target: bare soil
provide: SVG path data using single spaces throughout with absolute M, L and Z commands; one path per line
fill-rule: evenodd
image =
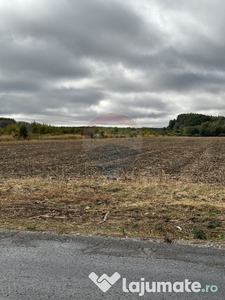
M 21 142 L 0 144 L 0 176 L 3 178 L 23 178 L 39 176 L 43 177 L 50 176 L 62 175 L 68 178 L 83 178 L 101 176 L 99 175 L 110 176 L 111 172 L 121 175 L 125 173 L 127 177 L 131 176 L 136 178 L 162 176 L 168 179 L 189 182 L 216 183 L 221 184 L 225 184 L 225 138 L 221 137 L 209 138 L 164 137 L 166 138 L 144 138 L 136 147 L 132 148 L 132 142 L 127 139 L 123 139 L 123 144 L 119 145 L 111 140 L 93 141 L 90 149 L 90 141 L 72 141 L 32 143 L 25 143 Z

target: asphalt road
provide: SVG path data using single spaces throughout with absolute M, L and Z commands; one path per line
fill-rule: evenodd
M 0 299 L 26 300 L 55 299 L 95 300 L 104 299 L 180 299 L 216 299 L 221 300 L 225 299 L 225 250 L 199 247 L 155 243 L 92 237 L 81 237 L 57 236 L 46 234 L 33 234 L 4 231 L 0 231 Z M 143 282 L 149 282 L 149 287 L 154 287 L 154 282 L 171 282 L 171 285 L 188 279 L 191 282 L 200 282 L 201 292 L 170 292 L 147 293 L 143 296 L 138 295 L 138 287 L 141 292 L 141 277 Z M 95 272 L 97 276 L 101 276 L 105 273 L 110 277 L 117 271 L 121 277 L 106 293 L 102 292 L 89 278 L 89 274 Z M 212 285 L 213 292 L 202 292 L 206 285 Z M 101 287 L 109 286 L 109 281 L 99 280 Z M 195 287 L 189 284 L 189 290 Z M 215 293 L 215 284 L 219 290 Z M 177 288 L 182 288 L 180 283 Z M 130 282 L 136 282 L 133 286 Z

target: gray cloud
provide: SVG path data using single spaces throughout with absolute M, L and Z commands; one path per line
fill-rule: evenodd
M 157 0 L 123 1 L 83 0 L 35 1 L 2 0 L 0 10 L 1 25 L 0 30 L 0 115 L 5 116 L 12 116 L 18 119 L 33 120 L 55 124 L 85 124 L 98 114 L 114 112 L 127 114 L 141 125 L 154 126 L 166 126 L 169 119 L 182 112 L 202 112 L 221 114 L 225 111 L 224 107 L 225 101 L 225 65 L 224 54 L 225 46 L 224 35 L 225 23 L 223 14 L 225 3 L 221 0 L 214 3 L 208 0 L 195 1 L 191 0 L 186 2 L 178 0 L 169 1 Z

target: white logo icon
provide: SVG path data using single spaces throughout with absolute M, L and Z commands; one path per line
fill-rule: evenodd
M 104 274 L 100 277 L 97 276 L 96 273 L 92 272 L 89 276 L 89 277 L 103 292 L 107 292 L 121 277 L 121 276 L 118 272 L 114 273 L 110 278 L 108 275 Z

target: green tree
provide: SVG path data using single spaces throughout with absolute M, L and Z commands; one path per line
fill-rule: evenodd
M 200 132 L 202 136 L 208 136 L 209 134 L 209 128 L 210 122 L 208 121 L 203 123 L 202 123 L 200 127 Z
M 119 130 L 116 126 L 114 129 L 113 135 L 114 133 L 114 136 L 117 136 L 119 131 Z
M 8 125 L 12 124 L 16 124 L 16 121 L 13 119 L 9 118 L 5 118 L 1 117 L 0 120 L 0 128 L 7 128 Z
M 184 127 L 184 134 L 187 135 L 191 136 L 194 135 L 198 135 L 200 132 L 199 126 L 186 126 L 188 127 Z
M 38 124 L 35 122 L 34 121 L 31 125 L 31 130 L 32 134 L 39 134 L 40 132 L 40 124 Z
M 25 139 L 29 138 L 28 137 L 28 130 L 26 126 L 24 125 L 22 125 L 19 129 L 19 136 Z
M 100 136 L 100 138 L 104 138 L 105 133 L 104 130 L 101 130 L 99 134 Z
M 6 134 L 13 135 L 18 134 L 19 133 L 19 129 L 17 125 L 15 124 L 11 124 L 7 126 L 6 130 Z
M 174 119 L 172 120 L 170 120 L 169 123 L 168 128 L 169 130 L 173 130 L 174 128 L 174 124 L 175 126 L 176 120 Z

